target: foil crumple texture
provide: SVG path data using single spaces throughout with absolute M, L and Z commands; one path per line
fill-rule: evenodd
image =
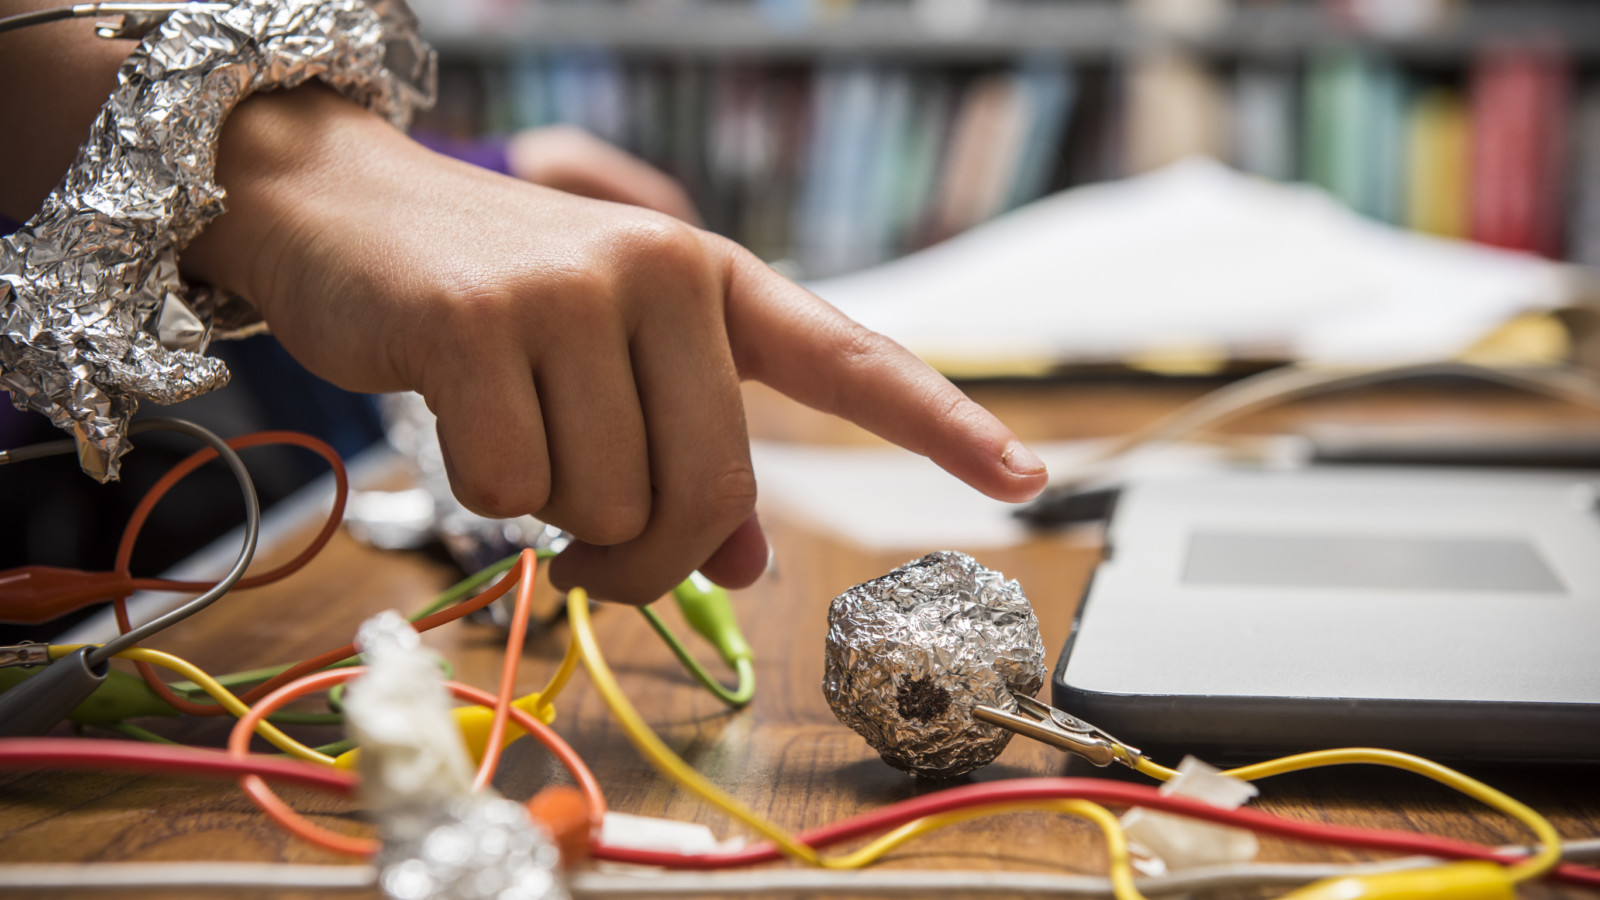
M 499 796 L 479 795 L 462 798 L 449 806 L 384 830 L 384 843 L 375 860 L 379 870 L 378 883 L 385 896 L 394 900 L 569 900 L 559 872 L 560 852 L 542 827 L 533 821 L 523 805 Z
M 488 790 L 473 792 L 470 760 L 451 718 L 448 696 L 436 658 L 423 647 L 413 626 L 391 610 L 366 621 L 357 634 L 367 672 L 352 685 L 349 696 L 351 736 L 361 741 L 362 796 L 377 820 L 382 843 L 376 858 L 379 888 L 392 900 L 568 900 L 559 871 L 560 853 L 544 827 L 532 819 L 524 806 Z
M 508 519 L 491 519 L 471 512 L 453 495 L 437 431 L 437 420 L 422 397 L 414 391 L 384 395 L 378 400 L 387 439 L 397 452 L 415 467 L 420 487 L 404 492 L 356 491 L 346 512 L 346 524 L 357 539 L 387 549 L 413 549 L 424 545 L 436 536 L 463 571 L 477 571 L 524 548 L 562 550 L 571 539 L 558 528 L 526 515 Z M 510 607 L 498 603 L 489 609 L 489 617 L 497 624 L 509 624 L 509 615 L 500 615 Z M 421 503 L 415 493 L 419 491 L 427 496 Z
M 830 604 L 823 688 L 827 701 L 838 719 L 862 735 L 887 763 L 908 773 L 933 778 L 953 778 L 991 762 L 1008 744 L 1013 732 L 975 719 L 970 710 L 980 704 L 1015 712 L 1014 692 L 1032 696 L 1041 688 L 1046 673 L 1043 644 L 1036 618 L 1018 583 L 958 552 L 940 551 L 910 562 L 884 576 L 844 591 Z
M 253 91 L 292 87 L 315 77 L 404 128 L 414 110 L 432 103 L 436 70 L 434 54 L 416 35 L 414 18 L 399 0 L 244 0 L 223 12 L 178 10 L 143 40 L 118 71 L 118 86 L 102 109 L 69 172 L 23 229 L 0 239 L 0 384 L 19 408 L 36 410 L 76 437 L 83 470 L 101 481 L 114 479 L 127 448 L 126 428 L 141 399 L 168 405 L 225 385 L 229 374 L 222 362 L 202 355 L 213 336 L 233 336 L 258 318 L 248 304 L 228 293 L 187 285 L 179 275 L 178 253 L 223 210 L 225 194 L 214 179 L 217 138 L 228 110 Z

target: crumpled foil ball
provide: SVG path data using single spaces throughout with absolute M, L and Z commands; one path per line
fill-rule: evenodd
M 391 818 L 383 827 L 384 843 L 375 861 L 379 869 L 378 885 L 388 900 L 570 900 L 560 872 L 560 852 L 542 827 L 533 821 L 522 804 L 490 794 L 460 798 L 452 805 L 423 814 Z
M 830 606 L 823 691 L 836 717 L 864 737 L 887 763 L 908 773 L 933 778 L 952 778 L 992 762 L 1009 742 L 1013 732 L 975 719 L 970 710 L 981 704 L 1015 712 L 1014 692 L 1033 696 L 1042 686 L 1046 672 L 1043 643 L 1036 618 L 1018 583 L 958 552 L 939 551 L 906 564 L 884 576 L 852 588 L 835 598 Z

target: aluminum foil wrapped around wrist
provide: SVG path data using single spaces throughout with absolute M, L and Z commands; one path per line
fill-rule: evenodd
M 100 112 L 70 171 L 21 230 L 0 240 L 0 382 L 19 408 L 36 410 L 76 437 L 82 469 L 102 481 L 116 478 L 128 424 L 141 399 L 170 405 L 226 384 L 228 372 L 221 362 L 203 355 L 210 338 L 235 332 L 256 318 L 253 308 L 235 296 L 185 283 L 179 274 L 178 253 L 224 208 L 225 193 L 215 182 L 216 142 L 228 111 L 254 91 L 293 87 L 315 77 L 403 128 L 416 108 L 432 104 L 436 65 L 433 53 L 416 35 L 414 18 L 400 0 L 242 0 L 228 8 L 200 7 L 173 12 L 137 46 L 119 70 L 117 88 Z
M 1013 732 L 975 719 L 970 710 L 980 704 L 1015 712 L 1014 692 L 1031 696 L 1041 688 L 1046 674 L 1043 643 L 1036 618 L 1018 583 L 958 552 L 940 551 L 913 561 L 881 577 L 845 591 L 830 604 L 823 689 L 829 705 L 839 720 L 861 734 L 887 763 L 908 773 L 933 778 L 953 778 L 991 762 L 1008 744 Z

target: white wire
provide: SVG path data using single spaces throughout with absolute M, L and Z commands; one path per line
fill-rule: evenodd
M 1069 491 L 1090 479 L 1103 476 L 1111 463 L 1142 447 L 1180 440 L 1202 430 L 1217 427 L 1241 416 L 1297 399 L 1409 379 L 1436 377 L 1469 377 L 1559 399 L 1580 406 L 1600 410 L 1600 381 L 1591 373 L 1576 366 L 1502 367 L 1452 360 L 1373 367 L 1341 367 L 1306 364 L 1287 365 L 1250 376 L 1206 394 L 1142 428 L 1111 441 L 1092 457 L 1053 479 L 1050 493 Z
M 971 871 L 774 869 L 713 874 L 690 872 L 625 874 L 582 872 L 569 877 L 568 888 L 574 898 L 622 898 L 626 897 L 800 895 L 888 895 L 928 896 L 938 894 L 1060 895 L 1106 897 L 1114 895 L 1109 879 L 1099 876 L 997 871 Z M 1409 858 L 1378 864 L 1250 864 L 1199 869 L 1164 876 L 1140 878 L 1136 882 L 1141 892 L 1149 896 L 1228 888 L 1301 884 L 1327 877 L 1435 865 L 1436 860 Z
M 671 872 L 578 872 L 569 876 L 568 889 L 574 897 L 590 898 L 658 896 L 838 893 L 889 895 L 926 895 L 932 893 L 1024 893 L 1093 896 L 1111 896 L 1110 880 L 1098 876 L 992 871 L 965 871 L 768 869 L 725 873 Z M 375 885 L 376 869 L 367 865 L 302 865 L 271 863 L 180 862 L 168 863 L 24 864 L 0 865 L 0 892 L 96 889 L 205 888 L 272 888 L 314 890 L 367 890 Z M 1438 863 L 1426 857 L 1409 857 L 1376 863 L 1348 864 L 1248 864 L 1199 868 L 1163 876 L 1137 879 L 1141 891 L 1152 895 L 1241 887 L 1298 884 L 1328 877 L 1415 868 Z M 1563 842 L 1563 859 L 1600 858 L 1600 838 Z M 1528 853 L 1529 847 L 1508 847 L 1500 849 Z
M 780 869 L 711 874 L 658 872 L 626 873 L 577 872 L 569 877 L 568 888 L 575 898 L 709 895 L 738 896 L 765 893 L 817 893 L 924 894 L 936 892 L 1111 895 L 1110 880 L 1097 876 L 992 871 L 828 870 Z M 376 882 L 376 870 L 370 866 L 186 862 L 182 863 L 22 864 L 0 867 L 0 891 L 206 887 L 274 888 L 319 890 L 371 888 Z M 1142 891 L 1153 894 L 1245 885 L 1296 884 L 1334 875 L 1426 865 L 1433 861 L 1415 858 L 1374 865 L 1331 864 L 1227 866 L 1138 880 Z

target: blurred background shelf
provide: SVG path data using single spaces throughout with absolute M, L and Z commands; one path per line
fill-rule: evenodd
M 709 225 L 804 278 L 848 273 L 925 247 L 1051 192 L 1146 172 L 1190 156 L 1210 156 L 1254 175 L 1312 183 L 1372 219 L 1431 233 L 1600 267 L 1600 3 L 1586 0 L 837 0 L 413 0 L 443 60 L 441 104 L 421 127 L 457 138 L 565 123 L 578 126 L 639 155 L 684 182 Z
M 523 51 L 589 46 L 638 55 L 758 56 L 765 59 L 867 54 L 898 59 L 953 61 L 995 60 L 1028 53 L 1069 53 L 1081 59 L 1108 58 L 1161 43 L 1217 56 L 1282 57 L 1358 41 L 1408 60 L 1453 60 L 1490 41 L 1560 39 L 1575 58 L 1600 58 L 1600 3 L 1513 3 L 1452 9 L 1390 34 L 1361 31 L 1323 6 L 1300 3 L 1258 4 L 1225 11 L 1189 29 L 1166 27 L 1119 2 L 1053 2 L 977 4 L 942 21 L 929 3 L 887 2 L 844 5 L 812 14 L 775 12 L 758 4 L 712 0 L 700 3 L 600 2 L 505 4 L 420 3 L 435 42 L 445 57 L 490 59 Z

